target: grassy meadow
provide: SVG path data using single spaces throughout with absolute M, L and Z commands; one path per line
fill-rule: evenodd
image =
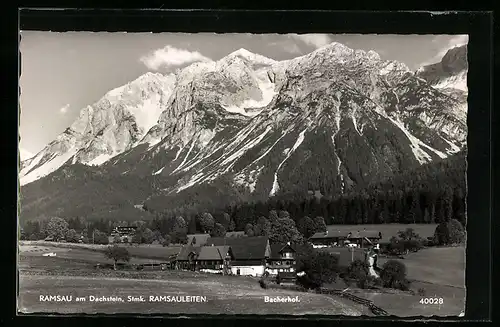
M 381 293 L 375 293 L 363 292 L 363 296 L 373 301 L 375 305 L 383 308 L 391 314 L 404 317 L 417 316 L 459 316 L 465 309 L 466 294 L 465 279 L 465 247 L 437 247 L 435 248 L 427 248 L 415 253 L 410 253 L 402 259 L 398 259 L 406 265 L 408 279 L 412 280 L 411 289 L 417 294 L 413 295 L 405 292 Z M 419 301 L 426 298 L 443 299 L 443 304 L 423 304 Z M 388 259 L 380 257 L 378 265 L 382 266 Z M 424 291 L 423 295 L 418 294 L 419 289 Z
M 102 313 L 173 314 L 242 314 L 343 315 L 349 316 L 370 315 L 369 311 L 361 305 L 324 295 L 283 290 L 262 289 L 255 278 L 239 276 L 218 276 L 193 272 L 175 271 L 105 271 L 93 269 L 87 264 L 59 258 L 47 257 L 21 256 L 20 267 L 18 310 L 23 313 L 53 312 L 64 313 L 85 313 L 89 314 Z M 172 303 L 148 301 L 149 296 L 205 296 L 208 301 L 201 303 Z M 265 296 L 282 296 L 299 297 L 300 303 L 267 303 L 263 300 Z M 73 302 L 40 302 L 40 295 L 73 295 Z M 113 296 L 122 297 L 125 302 L 89 302 L 90 296 Z M 144 296 L 146 302 L 126 302 L 128 296 Z M 87 298 L 86 302 L 77 302 L 76 297 Z
M 193 272 L 171 271 L 117 271 L 93 268 L 96 263 L 112 263 L 102 253 L 107 246 L 96 245 L 22 241 L 19 246 L 20 292 L 18 307 L 23 313 L 40 312 L 85 313 L 133 313 L 174 314 L 190 313 L 265 314 L 371 315 L 367 309 L 350 301 L 339 298 L 311 293 L 299 293 L 292 291 L 260 288 L 256 278 L 213 275 Z M 426 316 L 458 316 L 465 309 L 465 247 L 433 247 L 409 254 L 400 259 L 407 267 L 407 277 L 412 281 L 411 288 L 416 294 L 396 291 L 376 292 L 352 288 L 348 291 L 370 300 L 393 315 L 403 317 Z M 39 295 L 67 294 L 84 297 L 92 295 L 105 296 L 172 295 L 204 295 L 208 299 L 206 303 L 110 303 L 72 302 L 68 303 L 40 302 Z M 162 262 L 179 251 L 179 246 L 140 246 L 126 245 L 132 256 L 130 263 L 135 264 Z M 388 225 L 339 225 L 339 230 L 379 230 L 382 234 L 384 242 L 402 230 L 412 228 L 423 238 L 434 235 L 435 225 L 412 225 L 392 224 Z M 264 303 L 264 296 L 300 296 L 301 303 Z M 423 304 L 418 302 L 423 298 L 443 298 L 443 304 Z M 342 252 L 341 257 L 350 262 L 351 255 L 346 248 L 331 248 L 335 252 Z M 363 251 L 355 249 L 354 257 L 363 258 Z M 43 257 L 42 253 L 55 252 L 57 257 Z M 378 263 L 380 267 L 389 259 L 380 256 Z M 418 295 L 417 290 L 423 291 L 424 295 Z

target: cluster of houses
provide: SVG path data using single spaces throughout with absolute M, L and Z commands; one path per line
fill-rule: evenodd
M 183 246 L 175 259 L 175 265 L 176 269 L 238 275 L 261 276 L 265 274 L 272 276 L 278 275 L 295 274 L 294 269 L 296 262 L 297 245 L 285 244 L 270 244 L 268 237 L 264 236 L 247 237 L 243 232 L 231 232 L 222 237 L 212 237 L 208 234 L 198 234 L 188 235 L 188 244 Z M 336 251 L 335 248 L 353 245 L 360 248 L 377 246 L 382 236 L 379 232 L 366 230 L 351 232 L 340 232 L 333 226 L 327 226 L 327 231 L 314 234 L 309 240 L 313 247 Z M 348 254 L 349 263 L 353 255 Z
M 108 238 L 109 239 L 109 243 L 113 243 L 116 242 L 116 238 L 118 237 L 119 238 L 121 243 L 130 243 L 132 242 L 132 238 L 137 228 L 136 226 L 118 226 L 120 227 L 115 227 Z
M 234 234 L 229 233 L 224 237 L 211 237 L 207 234 L 188 235 L 188 244 L 182 247 L 176 258 L 176 268 L 184 270 L 192 270 L 235 275 L 240 275 L 261 276 L 265 273 L 272 275 L 276 275 L 279 273 L 294 273 L 295 257 L 296 249 L 289 244 L 276 244 L 270 245 L 269 238 L 265 236 L 247 237 L 239 237 Z
M 265 274 L 272 276 L 281 275 L 279 276 L 295 275 L 294 269 L 296 262 L 297 245 L 285 244 L 270 244 L 268 236 L 257 236 L 249 237 L 243 232 L 227 232 L 224 237 L 212 237 L 208 234 L 191 234 L 187 236 L 187 244 L 182 247 L 177 255 L 171 258 L 171 268 L 182 270 L 189 270 L 213 273 L 238 275 L 261 276 Z M 329 225 L 325 232 L 316 233 L 308 239 L 314 248 L 319 248 L 339 254 L 347 253 L 349 263 L 353 259 L 352 255 L 346 251 L 339 251 L 341 247 L 357 247 L 362 248 L 378 246 L 382 236 L 380 232 L 367 230 L 351 231 L 339 231 L 337 226 Z M 131 242 L 136 227 L 116 227 L 110 237 L 110 241 L 120 238 L 121 242 Z
M 336 225 L 328 225 L 325 232 L 319 232 L 310 237 L 309 241 L 315 248 L 334 247 L 358 247 L 362 248 L 379 244 L 382 238 L 382 234 L 380 232 L 366 229 L 355 231 L 340 231 Z

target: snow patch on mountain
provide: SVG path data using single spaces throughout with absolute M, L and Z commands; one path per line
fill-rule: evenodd
M 183 171 L 187 171 L 197 165 L 205 159 L 206 159 L 206 156 L 200 156 L 201 152 L 191 160 L 185 166 L 182 170 Z M 216 152 L 225 147 L 225 146 L 226 145 L 222 144 L 220 145 L 208 153 L 207 154 L 208 156 Z M 197 160 L 195 159 L 199 157 L 199 159 Z
M 195 145 L 195 140 L 194 138 L 191 142 L 191 145 L 186 155 L 180 165 L 175 169 L 174 170 L 170 175 L 174 174 L 175 173 L 181 169 L 184 165 L 185 164 L 187 159 L 191 153 Z
M 126 107 L 136 119 L 136 122 L 141 129 L 146 133 L 152 127 L 156 124 L 160 115 L 164 109 L 159 103 L 160 96 L 156 94 L 151 97 L 151 98 L 144 100 L 142 106 L 132 107 Z
M 276 61 L 272 59 L 266 57 L 259 54 L 253 53 L 243 48 L 240 48 L 240 49 L 233 52 L 229 54 L 226 58 L 235 57 L 239 57 L 250 62 L 251 64 L 262 65 L 272 65 L 276 63 Z
M 253 164 L 258 162 L 268 154 L 274 147 L 279 141 L 281 141 L 286 134 L 287 133 L 283 133 L 267 150 L 250 164 L 249 166 L 253 165 Z
M 264 166 L 261 166 L 249 171 L 245 170 L 234 177 L 234 182 L 236 185 L 243 186 L 249 189 L 252 194 L 255 190 L 258 178 Z
M 177 151 L 174 159 L 172 160 L 175 161 L 178 159 L 178 158 L 180 154 L 185 147 L 184 145 L 181 147 L 179 147 L 178 151 Z
M 276 170 L 274 175 L 274 179 L 271 191 L 270 192 L 269 196 L 273 196 L 279 191 L 278 174 L 279 171 L 283 165 L 290 157 L 293 153 L 302 143 L 304 139 L 304 135 L 307 130 L 308 129 L 304 129 L 299 135 L 291 150 L 289 151 L 287 155 L 284 159 L 278 166 Z
M 199 172 L 191 177 L 189 181 L 185 184 L 177 188 L 176 192 L 178 193 L 188 188 L 193 186 L 198 183 L 201 182 L 204 176 L 205 175 L 201 172 Z
M 106 162 L 113 157 L 114 157 L 114 155 L 106 154 L 106 153 L 98 156 L 86 164 L 91 165 L 98 165 L 98 166 Z
M 23 161 L 32 158 L 34 156 L 33 153 L 30 152 L 22 148 L 19 149 L 20 160 Z
M 467 82 L 467 72 L 464 71 L 456 75 L 450 76 L 441 80 L 437 83 L 433 85 L 434 88 L 441 89 L 449 89 L 447 88 L 457 89 L 466 92 L 468 91 Z
M 78 149 L 73 148 L 68 151 L 62 154 L 63 155 L 58 155 L 54 154 L 51 159 L 47 161 L 42 165 L 31 171 L 25 175 L 20 178 L 20 184 L 23 185 L 30 183 L 40 178 L 48 175 L 53 172 L 59 168 L 69 160 L 71 159 L 71 157 L 77 153 Z M 35 160 L 32 164 L 33 167 L 36 166 Z M 40 160 L 41 158 L 37 159 Z
M 406 129 L 402 123 L 390 117 L 387 118 L 402 131 L 406 136 L 411 143 L 410 146 L 415 157 L 420 164 L 423 164 L 432 161 L 432 157 L 425 151 L 421 148 L 423 147 L 433 152 L 442 158 L 448 157 L 443 153 L 429 146 L 414 136 Z
M 163 171 L 165 167 L 162 167 L 162 168 L 152 174 L 153 175 L 158 175 Z
M 162 139 L 160 138 L 148 138 L 148 139 L 145 143 L 149 144 L 148 145 L 148 150 L 150 150 L 159 143 L 160 143 Z M 139 144 L 144 143 L 144 139 L 142 139 L 135 145 Z
M 233 166 L 235 161 L 251 148 L 260 143 L 265 136 L 271 131 L 271 127 L 269 125 L 262 133 L 255 138 L 249 142 L 245 144 L 235 152 L 232 154 L 221 163 L 222 165 L 226 165 L 231 164 L 224 170 L 227 171 Z
M 251 117 L 258 115 L 262 110 L 247 110 L 250 109 L 260 108 L 262 109 L 269 104 L 277 93 L 275 89 L 275 84 L 267 80 L 261 80 L 258 84 L 262 94 L 262 98 L 260 100 L 256 100 L 251 98 L 244 100 L 241 104 L 237 105 L 231 104 L 233 105 L 220 104 L 224 109 L 232 113 L 236 113 Z
M 458 146 L 446 139 L 442 137 L 442 139 L 450 145 L 450 148 L 446 150 L 449 155 L 459 152 L 461 150 Z
M 127 85 L 122 85 L 122 86 L 115 88 L 105 94 L 105 97 L 120 97 L 123 93 Z

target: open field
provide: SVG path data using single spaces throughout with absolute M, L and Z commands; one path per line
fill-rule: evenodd
M 397 236 L 399 231 L 403 231 L 409 228 L 413 228 L 415 232 L 423 238 L 432 237 L 438 224 L 363 224 L 360 225 L 335 225 L 335 229 L 342 231 L 360 231 L 364 229 L 377 231 L 382 233 L 382 237 L 381 242 L 389 242 L 392 236 Z
M 400 292 L 396 291 L 384 293 L 351 288 L 349 292 L 372 301 L 376 305 L 397 316 L 457 316 L 465 309 L 465 247 L 436 247 L 423 249 L 418 252 L 408 254 L 402 259 L 394 259 L 404 263 L 407 268 L 407 277 L 412 281 L 411 288 L 415 293 L 420 289 L 425 290 L 425 296 L 413 295 L 407 292 Z M 349 265 L 352 259 L 363 259 L 363 249 L 355 249 L 353 254 L 346 248 L 330 248 L 327 252 L 339 254 L 342 265 Z M 439 305 L 418 303 L 421 299 L 426 298 L 443 299 L 443 304 Z M 377 266 L 381 267 L 391 258 L 379 257 Z M 340 287 L 332 287 L 338 289 Z
M 255 278 L 230 276 L 218 276 L 190 272 L 168 271 L 146 272 L 121 272 L 93 270 L 83 263 L 76 263 L 69 260 L 43 257 L 21 257 L 18 308 L 22 313 L 47 312 L 70 313 L 133 313 L 156 314 L 238 314 L 347 315 L 351 316 L 370 315 L 365 308 L 352 302 L 324 295 L 283 290 L 261 289 Z M 149 296 L 206 296 L 206 302 L 196 303 L 149 302 Z M 265 296 L 299 297 L 300 303 L 267 303 L 263 300 Z M 72 295 L 72 302 L 40 302 L 40 295 Z M 90 295 L 98 297 L 105 296 L 121 297 L 125 302 L 90 302 Z M 126 302 L 128 296 L 144 297 L 146 302 Z M 95 276 L 103 273 L 111 275 L 116 274 L 122 278 L 113 277 Z M 76 297 L 86 298 L 85 302 L 76 302 Z M 50 271 L 58 273 L 56 275 L 49 275 Z M 127 273 L 129 278 L 122 277 Z
M 83 248 L 80 249 L 76 248 L 64 248 L 53 246 L 43 246 L 23 245 L 19 245 L 19 254 L 25 256 L 43 257 L 43 254 L 52 252 L 55 253 L 57 258 L 71 260 L 78 262 L 85 262 L 97 264 L 98 263 L 112 263 L 113 261 L 105 257 L 102 251 L 94 251 Z M 132 256 L 130 260 L 129 264 L 139 264 L 156 263 L 165 262 L 165 260 L 162 261 Z
M 411 289 L 416 292 L 420 289 L 425 290 L 425 296 L 415 295 L 397 291 L 393 294 L 383 293 L 364 293 L 363 297 L 373 301 L 375 305 L 383 308 L 391 314 L 402 316 L 458 316 L 465 308 L 466 295 L 465 280 L 465 248 L 461 247 L 426 248 L 416 253 L 410 253 L 403 259 L 398 259 L 406 265 L 408 278 L 412 281 Z M 443 304 L 422 304 L 418 301 L 424 298 L 443 299 Z M 389 259 L 379 258 L 379 267 Z
M 409 254 L 404 257 L 406 259 L 398 259 L 406 265 L 407 269 L 408 279 L 437 284 L 463 288 L 465 285 L 465 248 L 461 246 L 458 247 L 436 247 L 423 249 L 418 252 Z M 387 258 L 379 258 L 378 263 L 380 267 L 389 259 Z
M 69 247 L 48 243 L 52 246 L 30 245 L 23 244 L 20 248 L 20 289 L 19 308 L 24 312 L 49 312 L 57 308 L 57 312 L 68 313 L 129 313 L 169 313 L 173 314 L 192 313 L 289 314 L 369 315 L 368 310 L 359 305 L 343 299 L 310 293 L 300 293 L 284 290 L 261 289 L 256 279 L 244 277 L 218 276 L 200 273 L 173 271 L 117 271 L 96 269 L 92 268 L 95 263 L 110 263 L 101 252 L 106 247 L 96 248 L 86 248 L 79 245 Z M 465 309 L 465 247 L 435 247 L 408 254 L 402 259 L 396 259 L 406 264 L 408 277 L 412 282 L 411 289 L 416 292 L 419 288 L 425 290 L 425 295 L 413 295 L 407 292 L 392 291 L 385 293 L 379 293 L 351 288 L 349 292 L 368 299 L 391 314 L 402 317 L 423 316 L 457 316 Z M 40 302 L 38 297 L 42 294 L 52 295 L 65 294 L 87 297 L 91 295 L 102 296 L 118 295 L 125 298 L 129 295 L 203 295 L 207 297 L 207 303 L 103 303 L 81 302 L 60 303 Z M 176 252 L 176 247 L 130 246 L 130 251 L 136 255 L 152 257 L 157 256 L 162 257 L 162 251 Z M 263 296 L 289 295 L 298 296 L 302 299 L 300 303 L 264 303 Z M 423 304 L 418 302 L 423 298 L 444 299 L 442 304 Z M 134 256 L 130 262 L 138 264 L 157 261 Z M 351 255 L 347 248 L 337 248 L 331 250 L 346 252 L 341 256 L 350 261 Z M 42 253 L 57 252 L 57 257 L 41 257 Z M 380 267 L 389 259 L 380 257 L 378 263 Z M 354 258 L 362 256 L 362 252 L 357 249 Z M 392 228 L 396 233 L 403 228 Z
M 391 315 L 402 317 L 410 317 L 423 316 L 428 317 L 435 316 L 442 317 L 449 316 L 458 317 L 465 309 L 465 288 L 457 288 L 439 285 L 414 282 L 411 289 L 423 287 L 426 291 L 425 296 L 413 295 L 405 292 L 381 293 L 363 291 L 355 292 L 351 291 L 354 295 L 365 298 L 372 301 L 375 305 L 384 309 Z M 419 301 L 424 298 L 435 299 L 438 301 L 442 297 L 443 304 L 423 304 Z
M 46 253 L 41 249 L 50 249 L 45 252 L 56 252 L 59 256 L 59 252 L 63 253 L 74 251 L 73 253 L 88 254 L 89 258 L 95 257 L 96 255 L 102 256 L 101 252 L 105 251 L 108 245 L 102 245 L 71 243 L 62 243 L 38 241 L 20 241 L 19 249 L 21 253 L 29 251 L 33 253 L 38 252 Z M 178 254 L 181 246 L 170 246 L 164 247 L 160 245 L 119 245 L 127 248 L 132 257 L 144 259 L 154 259 L 145 261 L 150 262 L 165 262 L 169 257 L 169 256 Z

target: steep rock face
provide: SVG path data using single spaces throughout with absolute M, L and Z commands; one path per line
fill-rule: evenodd
M 456 47 L 447 51 L 440 62 L 422 67 L 417 71 L 416 75 L 425 80 L 434 87 L 440 89 L 452 88 L 461 90 L 466 92 L 467 90 L 466 76 L 468 67 L 467 58 L 467 45 Z
M 451 97 L 460 103 L 460 108 L 463 113 L 467 113 L 467 97 L 468 93 L 467 82 L 467 73 L 468 69 L 467 54 L 467 45 L 463 45 L 451 49 L 445 54 L 440 62 L 422 67 L 416 72 L 416 76 L 423 79 L 433 87 L 437 89 L 441 92 Z
M 52 172 L 67 162 L 75 163 L 100 164 L 117 154 L 132 147 L 156 122 L 170 96 L 175 80 L 173 75 L 164 76 L 160 74 L 147 73 L 134 81 L 111 91 L 94 104 L 82 109 L 79 116 L 74 123 L 41 151 L 33 157 L 23 162 L 21 166 L 20 177 L 21 184 L 25 184 L 33 181 Z
M 240 49 L 216 62 L 196 63 L 177 72 L 171 78 L 174 82 L 155 107 L 159 112 L 157 120 L 148 130 L 141 127 L 129 112 L 122 98 L 97 116 L 105 122 L 115 119 L 114 136 L 125 141 L 102 142 L 95 132 L 101 125 L 89 118 L 79 119 L 78 127 L 72 127 L 49 146 L 48 158 L 56 153 L 71 153 L 69 149 L 79 149 L 78 140 L 82 139 L 81 134 L 90 131 L 89 146 L 97 153 L 111 143 L 121 151 L 98 167 L 108 178 L 147 184 L 135 186 L 145 190 L 142 201 L 150 205 L 187 197 L 227 197 L 230 201 L 264 200 L 271 196 L 291 194 L 306 194 L 310 190 L 321 190 L 322 194 L 333 195 L 364 187 L 373 182 L 436 160 L 446 158 L 464 147 L 466 138 L 465 113 L 460 110 L 461 103 L 414 74 L 402 63 L 382 60 L 374 51 L 352 50 L 336 42 L 304 56 L 279 62 Z M 46 194 L 65 179 L 59 173 L 57 180 L 50 176 L 26 187 L 28 192 L 39 188 L 43 183 Z M 74 161 L 84 162 L 89 159 L 82 150 L 74 154 Z M 150 90 L 145 97 L 158 97 L 159 90 Z
M 236 184 L 246 186 L 251 193 L 260 189 L 260 194 L 275 195 L 280 189 L 281 175 L 294 179 L 288 169 L 293 169 L 303 180 L 309 173 L 297 173 L 298 166 L 311 168 L 312 158 L 321 157 L 326 148 L 329 166 L 317 162 L 322 167 L 314 178 L 328 180 L 340 192 L 343 188 L 364 185 L 375 179 L 440 158 L 444 158 L 461 147 L 465 139 L 465 125 L 452 108 L 457 105 L 453 100 L 413 76 L 406 66 L 393 62 L 382 61 L 376 53 L 353 50 L 336 43 L 303 57 L 271 65 L 270 74 L 275 85 L 277 94 L 260 114 L 250 119 L 240 119 L 242 129 L 225 130 L 224 138 L 212 141 L 211 135 L 215 136 L 219 131 L 207 135 L 204 151 L 197 151 L 194 141 L 185 151 L 187 141 L 183 142 L 180 152 L 174 158 L 185 156 L 181 163 L 174 164 L 162 169 L 160 175 L 168 175 L 171 182 L 165 189 L 168 193 L 179 192 L 193 186 L 212 182 L 222 176 L 229 176 Z M 164 124 L 157 128 L 168 136 L 163 139 L 176 140 L 173 129 Z M 182 116 L 173 116 L 168 120 L 171 125 L 183 120 Z M 222 110 L 212 117 L 225 117 Z M 212 111 L 206 108 L 202 111 L 206 114 Z M 191 140 L 194 135 L 188 135 L 185 140 Z M 188 94 L 197 94 L 195 88 Z M 318 139 L 319 133 L 327 136 Z M 323 148 L 315 147 L 322 142 Z M 295 185 L 304 185 L 300 180 Z M 195 129 L 186 128 L 194 133 Z M 176 173 L 180 177 L 175 181 Z

